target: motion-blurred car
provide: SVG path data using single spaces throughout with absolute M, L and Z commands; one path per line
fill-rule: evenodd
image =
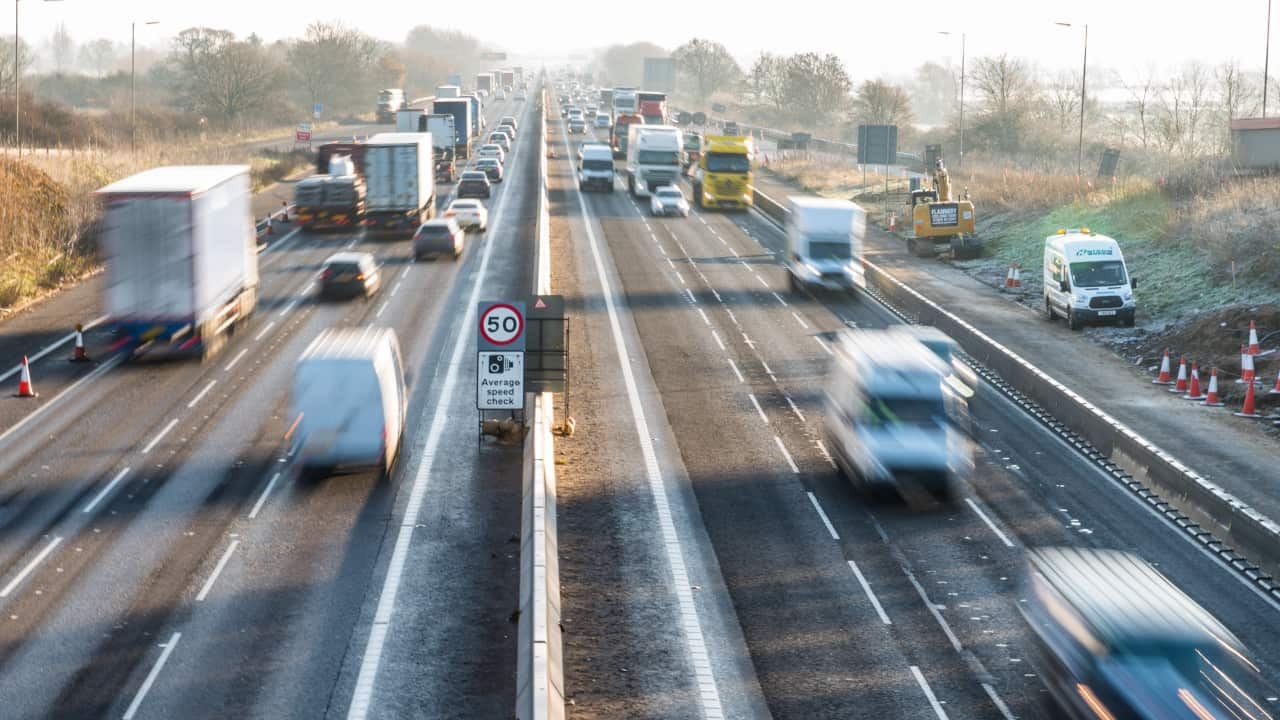
M 585 109 L 585 114 L 588 116 L 594 116 L 597 112 L 598 109 L 596 105 L 592 104 L 588 104 Z
M 482 171 L 475 170 L 463 172 L 456 189 L 457 198 L 491 198 L 492 189 L 486 173 Z
M 584 120 L 581 116 L 577 116 L 571 117 L 567 120 L 568 131 L 571 134 L 584 134 L 586 131 L 586 124 Z
M 496 128 L 494 132 L 505 136 L 509 143 L 514 143 L 516 132 L 512 126 L 501 125 Z
M 490 182 L 496 183 L 503 181 L 503 165 L 497 158 L 491 157 L 485 157 L 478 160 L 475 164 L 476 169 L 485 173 Z
M 516 90 L 514 94 L 514 100 L 523 102 L 527 100 L 527 93 L 525 89 L 521 88 Z
M 506 100 L 506 91 L 503 89 L 498 89 L 495 94 L 495 98 L 498 100 Z
M 504 163 L 507 155 L 500 145 L 492 143 L 487 143 L 481 147 L 477 153 L 477 158 L 482 159 L 492 158 L 497 160 L 500 165 Z
M 465 232 L 455 218 L 447 217 L 430 220 L 419 227 L 413 238 L 413 254 L 415 260 L 449 255 L 455 258 L 462 254 L 465 241 Z
M 651 197 L 651 214 L 657 216 L 678 215 L 684 217 L 688 216 L 690 209 L 688 202 L 679 188 L 673 185 L 666 185 L 656 188 Z
M 1028 554 L 1027 600 L 1018 606 L 1033 632 L 1035 647 L 1030 659 L 1036 673 L 1045 683 L 1063 715 L 1074 719 L 1121 718 L 1139 720 L 1171 719 L 1204 720 L 1276 717 L 1276 690 L 1262 675 L 1241 642 L 1221 623 L 1146 562 L 1130 554 L 1115 551 L 1065 547 L 1034 550 Z
M 445 217 L 455 219 L 460 226 L 469 229 L 473 228 L 480 232 L 484 232 L 487 228 L 488 213 L 483 203 L 478 200 L 468 199 L 457 199 L 452 202 L 445 212 Z
M 610 116 L 606 113 L 600 112 L 595 115 L 594 122 L 594 127 L 602 129 L 607 129 L 611 127 L 611 121 Z
M 495 131 L 490 133 L 487 140 L 488 143 L 495 144 L 501 147 L 505 153 L 510 153 L 510 144 L 511 138 L 504 132 Z
M 516 118 L 513 116 L 503 116 L 499 122 L 499 126 L 510 126 L 514 131 L 518 131 L 518 126 Z
M 380 273 L 376 262 L 372 254 L 361 252 L 343 252 L 332 255 L 326 259 L 320 274 L 319 292 L 321 299 L 334 299 L 372 296 L 380 288 Z

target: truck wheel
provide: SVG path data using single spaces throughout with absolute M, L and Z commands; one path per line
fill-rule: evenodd
M 919 238 L 909 237 L 907 240 L 907 248 L 910 254 L 917 257 L 929 257 L 933 254 L 931 244 L 923 242 Z
M 1123 317 L 1122 322 L 1124 327 L 1131 328 L 1135 326 L 1136 318 L 1136 311 L 1127 314 Z
M 634 198 L 636 195 L 636 188 L 634 180 L 634 176 L 628 176 L 628 191 Z
M 1044 299 L 1043 317 L 1046 321 L 1051 323 L 1055 321 L 1056 315 L 1047 296 Z
M 1066 316 L 1068 328 L 1073 331 L 1078 331 L 1083 327 L 1073 308 L 1069 308 Z

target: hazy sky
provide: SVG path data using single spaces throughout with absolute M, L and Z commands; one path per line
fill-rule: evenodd
M 673 3 L 660 12 L 652 0 L 641 5 L 654 11 L 626 10 L 627 2 L 540 2 L 536 0 L 493 0 L 475 5 L 453 2 L 389 0 L 255 0 L 62 0 L 58 2 L 22 0 L 22 37 L 37 48 L 59 21 L 65 21 L 78 41 L 101 36 L 128 41 L 130 21 L 160 20 L 160 26 L 139 27 L 139 45 L 150 45 L 193 24 L 227 28 L 242 34 L 256 32 L 269 40 L 299 35 L 312 19 L 340 20 L 388 40 L 401 40 L 408 28 L 420 24 L 454 27 L 515 52 L 563 57 L 567 48 L 587 48 L 646 39 L 671 48 L 695 35 L 721 41 L 744 63 L 764 50 L 784 53 L 811 50 L 838 53 L 856 80 L 887 74 L 900 74 L 927 59 L 959 61 L 959 38 L 940 37 L 936 30 L 967 31 L 969 56 L 1003 52 L 1029 57 L 1045 68 L 1079 67 L 1081 28 L 1056 28 L 1054 20 L 1089 24 L 1089 66 L 1131 69 L 1153 62 L 1168 67 L 1193 56 L 1212 63 L 1235 57 L 1247 69 L 1262 69 L 1267 0 L 1229 0 L 1212 3 L 1201 0 L 1081 0 L 1060 4 L 1020 0 L 853 2 L 793 0 L 766 3 L 749 0 Z M 722 8 L 740 8 L 740 17 L 725 14 Z

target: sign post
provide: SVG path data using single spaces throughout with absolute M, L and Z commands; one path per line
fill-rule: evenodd
M 324 107 L 322 103 L 315 103 L 313 109 L 313 117 L 317 120 L 321 117 Z
M 478 306 L 477 408 L 480 414 L 481 438 L 486 411 L 505 411 L 512 415 L 525 409 L 525 350 L 526 324 L 524 303 L 520 301 L 481 301 Z
M 309 148 L 311 140 L 311 124 L 303 122 L 298 124 L 295 133 L 295 144 L 300 143 L 305 143 Z

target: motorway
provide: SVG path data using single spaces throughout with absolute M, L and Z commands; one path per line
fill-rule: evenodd
M 1280 680 L 1280 608 L 992 387 L 982 384 L 971 402 L 978 471 L 953 505 L 918 514 L 890 501 L 864 499 L 837 475 L 822 445 L 821 393 L 831 334 L 846 327 L 880 328 L 899 320 L 873 300 L 840 293 L 791 293 L 780 261 L 782 230 L 757 213 L 693 212 L 689 218 L 650 218 L 646 199 L 629 199 L 621 179 L 612 193 L 578 193 L 570 163 L 579 140 L 553 121 L 549 142 L 560 150 L 549 171 L 557 290 L 566 294 L 575 325 L 574 373 L 591 387 L 573 400 L 581 435 L 564 442 L 559 494 L 567 696 L 574 701 L 569 717 L 1000 718 L 1045 716 L 1043 688 L 1029 665 L 1030 638 L 1019 616 L 1024 548 L 1056 544 L 1129 550 L 1149 561 L 1240 636 L 1271 681 Z
M 412 263 L 407 241 L 383 242 L 353 234 L 288 233 L 261 254 L 260 304 L 254 322 L 209 363 L 148 362 L 120 365 L 106 353 L 112 339 L 101 326 L 88 333 L 93 365 L 67 364 L 59 351 L 33 364 L 40 399 L 0 402 L 0 699 L 5 717 L 223 718 L 228 717 L 496 717 L 509 715 L 514 702 L 515 633 L 509 617 L 518 595 L 519 446 L 477 445 L 472 377 L 474 308 L 480 298 L 524 296 L 531 285 L 530 219 L 536 214 L 538 145 L 522 135 L 490 205 L 490 230 L 470 237 L 466 254 L 456 262 Z M 353 473 L 306 483 L 296 478 L 288 444 L 287 398 L 295 359 L 321 328 L 374 323 L 395 328 L 405 355 L 411 392 L 405 449 L 392 475 Z M 383 266 L 384 288 L 367 303 L 321 304 L 313 300 L 316 272 L 327 255 L 344 248 L 373 252 Z M 535 126 L 533 104 L 505 102 L 486 109 L 490 124 L 503 114 L 522 115 L 522 130 Z M 86 320 L 100 315 L 100 299 L 92 296 L 75 314 Z M 2 339 L 6 347 L 34 337 L 20 329 Z

